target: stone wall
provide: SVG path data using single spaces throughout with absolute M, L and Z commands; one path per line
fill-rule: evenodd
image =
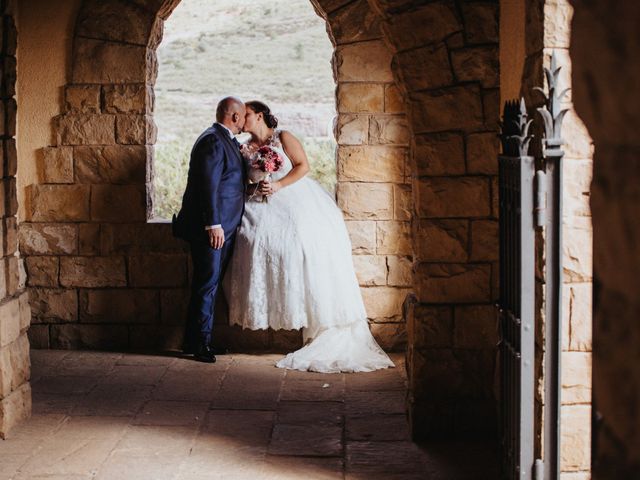
M 593 333 L 594 343 L 594 407 L 597 411 L 594 435 L 594 479 L 640 478 L 640 335 L 638 281 L 640 227 L 637 220 L 640 213 L 640 156 L 638 98 L 640 47 L 637 24 L 640 13 L 640 5 L 636 2 L 616 2 L 571 0 L 576 12 L 573 18 L 570 50 L 573 63 L 573 84 L 576 109 L 584 120 L 595 143 L 595 150 L 591 205 L 593 211 L 595 284 Z
M 493 303 L 497 295 L 497 126 L 499 105 L 498 2 L 479 1 L 375 1 L 319 0 L 312 2 L 328 22 L 328 31 L 336 46 L 334 66 L 337 85 L 338 201 L 345 213 L 354 246 L 354 260 L 374 333 L 386 349 L 403 349 L 408 340 L 414 431 L 417 435 L 466 434 L 494 429 L 494 378 L 497 335 Z M 25 220 L 20 236 L 32 296 L 33 324 L 30 334 L 34 346 L 62 348 L 165 348 L 179 345 L 186 300 L 189 264 L 184 245 L 171 239 L 167 225 L 148 223 L 153 197 L 153 86 L 157 69 L 155 49 L 162 37 L 162 23 L 178 1 L 134 0 L 128 2 L 84 0 L 76 22 L 70 78 L 63 91 L 62 114 L 53 121 L 53 141 L 42 150 L 41 180 L 28 187 Z M 275 335 L 271 332 L 247 333 L 219 324 L 216 338 L 238 349 L 290 349 L 299 344 L 299 335 Z
M 27 208 L 20 236 L 32 300 L 34 325 L 30 332 L 33 345 L 44 348 L 172 348 L 179 347 L 188 296 L 189 259 L 184 244 L 171 238 L 168 224 L 148 222 L 152 209 L 153 147 L 156 133 L 153 121 L 153 87 L 157 71 L 155 49 L 161 40 L 163 22 L 177 2 L 84 2 L 77 18 L 69 83 L 64 88 L 63 113 L 54 120 L 54 143 L 41 150 L 40 181 L 27 187 Z M 339 116 L 337 125 L 338 197 L 346 216 L 354 245 L 354 261 L 374 333 L 383 347 L 389 350 L 404 350 L 407 341 L 402 306 L 412 284 L 410 235 L 411 193 L 408 159 L 409 136 L 406 118 L 391 72 L 391 55 L 365 1 L 319 8 L 330 24 L 328 31 L 336 46 L 334 62 Z M 216 326 L 215 338 L 233 348 L 290 350 L 301 344 L 299 332 L 248 332 L 221 323 Z
M 15 98 L 17 32 L 11 7 L 4 2 L 0 3 L 0 33 L 0 61 L 2 68 L 0 91 L 0 168 L 2 204 L 0 208 L 1 221 L 0 226 L 0 438 L 5 438 L 16 423 L 30 415 L 31 407 L 29 344 L 26 333 L 30 322 L 30 314 L 27 294 L 20 279 L 17 234 L 17 208 L 16 185 L 17 152 L 15 143 L 17 106 Z

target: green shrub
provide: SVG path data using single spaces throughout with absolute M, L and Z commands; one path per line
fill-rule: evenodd
M 189 157 L 192 145 L 186 141 L 176 140 L 169 143 L 156 145 L 154 170 L 155 180 L 154 217 L 162 219 L 170 219 L 173 213 L 177 213 L 180 209 L 182 198 L 186 185 L 189 163 Z M 336 179 L 335 140 L 328 137 L 309 137 L 302 140 L 311 168 L 309 175 L 316 180 L 333 195 L 335 191 Z

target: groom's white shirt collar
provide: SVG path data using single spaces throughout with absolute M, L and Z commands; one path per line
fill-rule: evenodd
M 233 133 L 228 127 L 221 123 L 217 122 L 214 123 L 218 125 L 219 125 L 226 130 L 228 134 L 231 139 L 235 138 L 234 134 Z M 209 230 L 217 228 L 221 228 L 221 225 L 217 224 L 219 225 L 205 226 L 205 230 Z
M 231 130 L 228 127 L 221 123 L 217 122 L 214 122 L 224 128 L 228 133 L 229 137 L 233 139 L 235 136 Z

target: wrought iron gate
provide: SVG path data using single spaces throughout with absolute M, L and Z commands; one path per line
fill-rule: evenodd
M 559 476 L 560 425 L 559 420 L 560 398 L 560 379 L 562 271 L 561 261 L 562 177 L 561 123 L 567 110 L 562 108 L 560 102 L 566 91 L 558 92 L 556 87 L 560 69 L 554 54 L 550 69 L 545 69 L 548 86 L 548 95 L 540 88 L 545 98 L 545 106 L 537 109 L 544 123 L 544 135 L 541 139 L 542 154 L 538 162 L 528 154 L 530 141 L 534 137 L 528 133 L 533 120 L 529 119 L 524 101 L 505 103 L 501 137 L 503 154 L 499 156 L 500 280 L 499 310 L 501 334 L 501 393 L 502 397 L 501 440 L 504 478 L 510 480 L 557 480 Z M 543 243 L 545 266 L 544 300 L 545 304 L 544 345 L 544 459 L 535 459 L 535 377 L 536 289 L 535 270 L 536 248 L 536 228 L 544 228 Z

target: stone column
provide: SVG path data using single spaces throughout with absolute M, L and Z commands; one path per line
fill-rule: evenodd
M 3 35 L 0 48 L 0 60 L 2 67 L 0 98 L 0 167 L 1 177 L 0 190 L 2 198 L 0 209 L 0 353 L 0 437 L 5 438 L 16 423 L 31 416 L 31 403 L 29 345 L 26 333 L 30 323 L 30 311 L 27 294 L 20 279 L 17 240 L 17 202 L 15 178 L 17 166 L 17 156 L 15 139 L 17 106 L 15 97 L 17 30 L 9 9 L 3 8 L 3 14 L 0 18 Z

